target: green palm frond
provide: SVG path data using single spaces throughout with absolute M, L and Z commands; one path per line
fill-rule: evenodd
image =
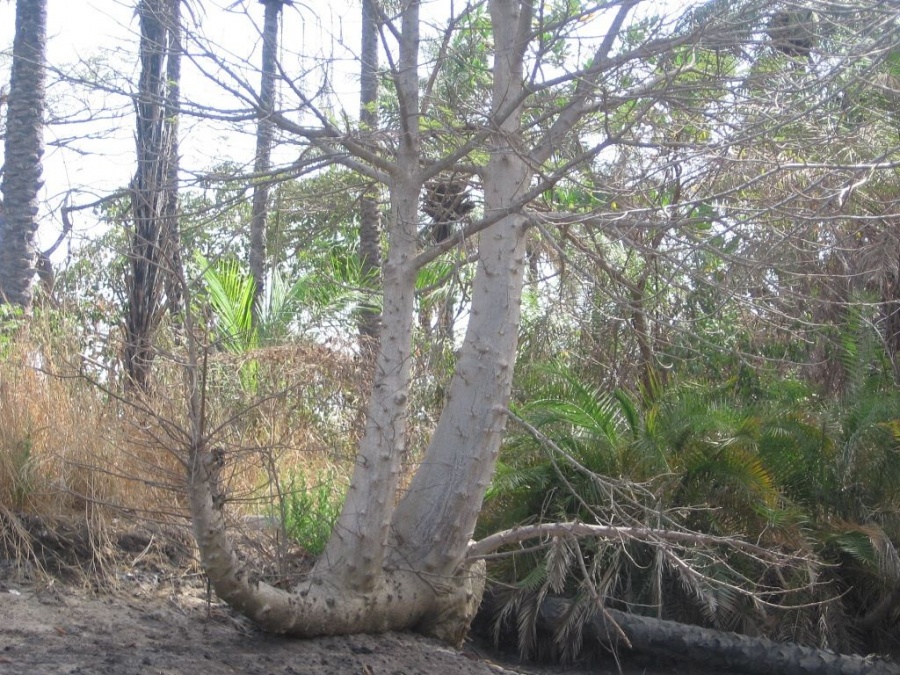
M 878 525 L 843 523 L 832 526 L 832 530 L 824 535 L 824 544 L 832 546 L 842 553 L 851 557 L 864 567 L 871 570 L 894 585 L 900 581 L 900 556 L 894 543 Z
M 487 492 L 486 496 L 487 500 L 518 494 L 524 492 L 531 493 L 544 491 L 552 476 L 547 465 L 542 463 L 531 465 L 519 466 L 499 460 L 492 483 Z
M 255 291 L 255 284 L 251 276 L 243 270 L 239 262 L 234 259 L 224 259 L 215 264 L 210 263 L 197 253 L 197 261 L 203 272 L 203 276 L 210 303 L 216 315 L 216 327 L 227 349 L 238 353 L 250 350 L 258 346 L 258 335 L 253 326 L 252 316 Z
M 847 554 L 864 565 L 875 568 L 878 566 L 878 556 L 874 545 L 868 534 L 854 528 L 849 530 L 827 534 L 824 539 L 825 543 L 833 546 L 842 553 Z

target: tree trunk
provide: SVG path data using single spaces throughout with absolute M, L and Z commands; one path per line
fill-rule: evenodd
M 271 118 L 275 103 L 275 89 L 278 43 L 278 21 L 285 0 L 260 0 L 265 9 L 264 17 L 261 77 L 254 171 L 256 177 L 253 192 L 250 229 L 249 258 L 249 269 L 255 285 L 252 312 L 254 324 L 259 322 L 259 312 L 265 295 L 266 273 L 266 244 L 268 213 L 269 179 L 265 174 L 271 169 L 271 151 L 274 135 L 274 127 Z
M 181 106 L 180 95 L 182 43 L 181 10 L 181 0 L 172 0 L 168 25 L 168 51 L 166 67 L 167 87 L 165 105 L 165 133 L 168 140 L 166 147 L 167 156 L 165 162 L 167 172 L 165 182 L 166 187 L 165 202 L 163 209 L 163 223 L 164 258 L 170 273 L 165 275 L 164 282 L 168 313 L 175 318 L 181 311 L 183 298 L 181 273 L 183 269 L 181 239 L 179 219 L 179 170 L 180 166 L 178 132 Z
M 473 284 L 469 324 L 445 406 L 427 452 L 395 514 L 393 528 L 396 543 L 395 564 L 412 563 L 428 575 L 451 576 L 458 573 L 496 462 L 506 418 L 503 412 L 509 400 L 517 344 L 520 303 L 525 267 L 525 218 L 512 212 L 480 234 L 477 272 Z M 495 60 L 492 107 L 497 130 L 491 138 L 490 157 L 484 176 L 486 216 L 503 213 L 529 188 L 531 173 L 521 151 L 519 99 L 524 87 L 523 62 L 530 29 L 531 5 L 517 0 L 496 0 L 489 4 L 495 44 Z
M 167 225 L 171 228 L 171 192 L 177 189 L 170 166 L 175 156 L 174 145 L 177 127 L 166 119 L 167 105 L 171 83 L 167 81 L 166 59 L 171 56 L 169 37 L 173 19 L 178 15 L 173 9 L 181 0 L 142 0 L 138 8 L 141 30 L 141 71 L 137 101 L 137 170 L 131 186 L 133 226 L 127 283 L 128 287 L 125 358 L 129 386 L 145 391 L 149 388 L 150 369 L 154 357 L 153 338 L 160 321 L 165 276 L 173 274 L 172 260 L 167 257 Z
M 30 313 L 33 299 L 32 285 L 37 255 L 35 237 L 37 229 L 38 191 L 42 185 L 43 123 L 45 99 L 46 0 L 17 0 L 12 72 L 8 103 L 5 145 L 5 164 L 2 183 L 3 215 L 0 219 L 0 301 L 16 305 Z
M 378 106 L 378 53 L 379 13 L 374 0 L 362 0 L 362 36 L 360 74 L 360 124 L 364 133 L 376 131 L 379 123 Z M 360 219 L 359 246 L 360 266 L 366 289 L 374 285 L 381 272 L 381 226 L 378 202 L 378 187 L 372 186 L 363 192 L 360 201 L 359 215 Z M 374 348 L 378 336 L 381 319 L 379 309 L 370 305 L 364 305 L 359 309 L 358 320 L 359 337 L 365 353 Z
M 584 643 L 597 642 L 605 646 L 624 651 L 628 649 L 621 636 L 620 629 L 634 651 L 690 661 L 712 669 L 727 669 L 752 675 L 771 675 L 775 673 L 817 675 L 900 675 L 900 665 L 885 661 L 878 661 L 856 656 L 842 655 L 789 643 L 780 643 L 762 638 L 756 638 L 607 609 L 605 615 L 597 613 L 585 628 Z M 565 622 L 571 603 L 561 598 L 547 598 L 542 604 L 538 614 L 538 629 L 555 635 Z
M 418 99 L 419 1 L 413 0 L 403 12 L 399 62 L 395 78 L 400 104 L 400 144 L 395 172 L 391 179 L 391 210 L 387 261 L 384 267 L 383 327 L 381 334 L 364 436 L 361 442 L 349 492 L 339 521 L 321 562 L 325 565 L 340 564 L 343 581 L 351 588 L 364 591 L 374 588 L 382 570 L 399 480 L 400 470 L 406 447 L 406 412 L 409 388 L 416 272 L 413 263 L 417 250 L 418 201 L 423 181 L 419 169 L 420 149 Z

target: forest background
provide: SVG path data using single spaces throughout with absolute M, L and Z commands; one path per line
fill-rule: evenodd
M 900 233 L 897 204 L 900 74 L 897 15 L 889 3 L 707 3 L 669 7 L 639 2 L 374 3 L 326 9 L 287 2 L 190 3 L 142 0 L 109 24 L 110 47 L 46 59 L 46 96 L 32 123 L 47 148 L 39 245 L 18 262 L 3 257 L 4 307 L 0 503 L 10 523 L 21 513 L 79 513 L 101 528 L 113 511 L 193 523 L 203 565 L 219 595 L 269 628 L 304 634 L 411 627 L 452 639 L 471 618 L 485 559 L 507 615 L 535 619 L 549 594 L 568 598 L 567 618 L 557 627 L 559 650 L 569 655 L 585 624 L 611 609 L 852 652 L 887 651 L 900 640 L 900 519 Z M 280 529 L 263 579 L 247 582 L 229 536 L 260 517 Z M 4 243 L 29 230 L 14 210 L 18 161 L 14 82 L 5 92 Z M 312 579 L 340 587 L 337 613 L 321 609 L 335 594 L 289 594 Z M 384 608 L 391 588 L 416 589 L 410 606 Z M 519 619 L 515 631 L 528 651 L 535 624 Z M 53 2 L 19 0 L 16 9 L 53 10 Z M 8 527 L 5 542 L 28 557 L 28 547 Z M 380 607 L 361 620 L 356 603 Z

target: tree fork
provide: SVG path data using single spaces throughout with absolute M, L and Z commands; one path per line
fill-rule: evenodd
M 383 570 L 370 591 L 360 592 L 346 587 L 338 575 L 314 573 L 290 591 L 277 588 L 250 573 L 239 560 L 226 532 L 224 516 L 212 490 L 215 456 L 200 445 L 189 452 L 188 466 L 188 488 L 194 535 L 199 547 L 201 563 L 217 596 L 269 632 L 308 638 L 329 635 L 385 632 L 391 630 L 411 629 L 457 646 L 461 645 L 481 600 L 485 575 L 483 560 L 470 564 L 463 573 L 451 579 L 429 579 L 414 571 L 394 569 Z

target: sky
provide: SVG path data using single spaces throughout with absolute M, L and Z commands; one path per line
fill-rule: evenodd
M 73 94 L 71 89 L 57 84 L 47 88 L 50 117 L 70 117 L 67 123 L 50 125 L 45 133 L 43 208 L 38 236 L 40 246 L 52 244 L 62 227 L 59 208 L 67 194 L 73 203 L 87 203 L 126 186 L 134 171 L 134 123 L 132 102 L 126 95 Z M 48 63 L 71 72 L 98 72 L 97 60 L 103 58 L 120 74 L 112 84 L 131 90 L 136 87 L 139 28 L 133 0 L 48 0 Z M 359 34 L 357 3 L 352 0 L 309 0 L 285 8 L 282 32 L 282 58 L 286 68 L 299 68 L 299 51 L 324 59 L 334 58 L 349 71 Z M 258 64 L 263 7 L 257 0 L 194 0 L 199 35 L 222 49 L 234 64 Z M 254 144 L 252 133 L 236 134 L 232 125 L 183 118 L 181 132 L 182 167 L 192 171 L 203 171 L 223 162 L 252 163 Z M 234 107 L 233 99 L 206 77 L 189 60 L 184 63 L 184 96 L 211 107 Z M 8 82 L 15 17 L 15 2 L 0 2 L 0 87 Z M 359 107 L 351 79 L 338 75 L 340 102 L 352 111 Z M 97 223 L 88 211 L 74 215 L 76 237 L 88 237 L 97 231 Z M 84 102 L 89 100 L 95 111 L 108 107 L 117 112 L 111 119 L 108 114 L 100 121 L 84 122 Z M 198 44 L 188 49 L 210 74 L 217 74 L 211 64 L 202 58 Z M 258 86 L 258 75 L 251 68 L 244 70 L 251 85 Z M 305 58 L 306 66 L 315 65 L 316 59 Z
M 69 118 L 66 124 L 50 124 L 45 133 L 43 208 L 38 236 L 41 247 L 53 243 L 62 227 L 59 209 L 66 197 L 74 204 L 86 204 L 126 186 L 134 173 L 135 154 L 133 104 L 127 95 L 75 92 L 70 87 L 57 84 L 48 88 L 49 118 Z M 48 0 L 48 64 L 71 73 L 86 73 L 122 90 L 134 92 L 137 80 L 138 21 L 134 10 L 138 0 Z M 359 0 L 299 0 L 284 9 L 280 46 L 282 68 L 296 75 L 296 85 L 314 92 L 325 70 L 337 100 L 329 101 L 346 109 L 351 118 L 358 112 L 357 61 L 359 34 Z M 202 41 L 215 44 L 217 53 L 226 54 L 233 68 L 242 70 L 250 86 L 257 89 L 259 76 L 254 67 L 260 62 L 260 31 L 264 6 L 257 0 L 190 0 L 196 14 L 185 17 Z M 232 124 L 182 116 L 180 142 L 183 171 L 204 172 L 224 162 L 249 166 L 252 162 L 255 141 L 251 122 L 239 133 Z M 200 43 L 188 44 L 188 58 L 183 63 L 183 97 L 213 109 L 235 108 L 235 98 L 215 83 L 216 79 L 234 86 L 228 74 L 203 56 Z M 15 2 L 0 2 L 0 86 L 7 82 L 14 28 Z M 424 0 L 422 12 L 423 21 L 445 16 L 452 7 L 464 4 L 447 0 Z M 74 215 L 76 238 L 93 236 L 100 226 L 87 210 Z M 98 120 L 84 122 L 86 102 L 96 111 L 111 110 Z M 290 162 L 299 150 L 286 146 L 275 159 Z M 602 25 L 592 20 L 589 32 L 596 35 Z M 295 97 L 281 85 L 287 102 Z M 103 62 L 111 66 L 110 72 L 104 71 Z M 666 2 L 647 4 L 658 8 Z M 208 72 L 201 75 L 198 65 Z

